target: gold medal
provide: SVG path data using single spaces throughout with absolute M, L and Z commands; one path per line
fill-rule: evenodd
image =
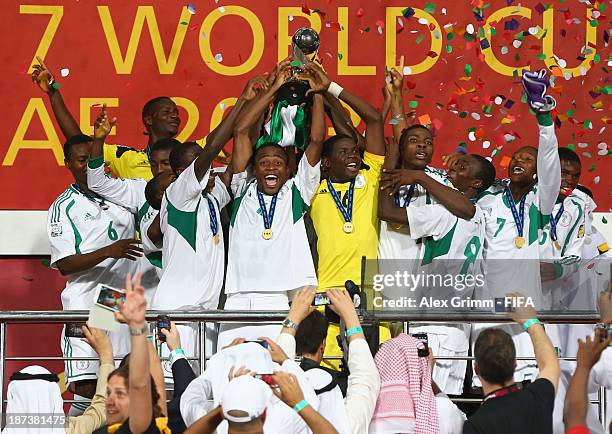
M 348 233 L 352 233 L 354 229 L 352 222 L 345 222 L 343 226 L 343 228 L 344 232 L 348 234 Z
M 272 238 L 273 234 L 272 230 L 270 229 L 265 229 L 262 233 L 262 235 L 263 239 L 268 240 Z
M 558 240 L 555 240 L 553 243 L 554 247 L 558 250 L 561 250 L 561 246 Z
M 516 248 L 521 249 L 525 245 L 525 241 L 524 237 L 520 236 L 517 236 L 515 239 L 515 244 Z
M 391 225 L 392 229 L 397 230 L 399 230 L 403 228 L 405 226 L 401 224 L 393 224 Z
M 213 236 L 213 242 L 216 246 L 217 245 L 220 243 L 220 234 L 218 233 Z

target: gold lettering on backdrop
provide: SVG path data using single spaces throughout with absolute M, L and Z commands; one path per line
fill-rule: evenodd
M 249 9 L 239 6 L 224 6 L 224 13 L 217 8 L 212 11 L 205 18 L 202 23 L 200 31 L 200 35 L 204 34 L 206 37 L 199 37 L 199 46 L 202 59 L 212 71 L 225 76 L 237 76 L 245 74 L 249 72 L 257 66 L 263 54 L 265 44 L 263 27 L 258 17 Z M 211 48 L 212 32 L 213 27 L 219 19 L 231 15 L 241 16 L 249 25 L 253 35 L 253 44 L 251 52 L 249 56 L 241 65 L 231 66 L 226 65 L 216 60 Z M 244 41 L 242 34 L 241 41 Z
M 187 8 L 183 7 L 177 26 L 168 58 L 166 57 L 153 6 L 138 6 L 126 52 L 125 57 L 122 56 L 110 11 L 109 6 L 97 6 L 102 26 L 110 52 L 117 74 L 131 74 L 143 27 L 146 21 L 150 36 L 155 56 L 160 74 L 173 74 L 185 37 L 191 17 Z
M 177 106 L 181 107 L 186 110 L 187 116 L 186 121 L 182 116 L 181 120 L 184 125 L 182 130 L 175 137 L 178 141 L 183 142 L 189 139 L 194 132 L 198 125 L 200 116 L 198 107 L 193 101 L 187 98 L 174 96 L 176 97 L 171 97 Z
M 119 107 L 119 98 L 115 97 L 87 97 L 85 98 L 80 98 L 80 128 L 84 135 L 93 135 L 94 131 L 93 125 L 91 123 L 92 114 L 91 116 L 92 108 L 94 112 L 94 120 L 96 118 L 101 110 L 101 104 L 106 103 L 107 107 Z M 116 127 L 113 127 L 108 135 L 116 135 Z M 100 104 L 100 107 L 93 107 L 94 104 Z
M 597 37 L 597 29 L 600 27 L 594 27 L 590 25 L 593 9 L 588 7 L 586 10 L 586 18 L 584 22 L 586 35 L 585 38 L 585 52 L 580 55 L 585 58 L 577 67 L 561 67 L 554 55 L 554 9 L 552 8 L 543 12 L 543 26 L 547 31 L 543 39 L 543 52 L 546 56 L 544 62 L 548 68 L 556 67 L 559 68 L 562 74 L 570 73 L 574 77 L 585 75 L 591 68 L 591 62 L 594 58 L 596 53 Z M 570 59 L 562 59 L 565 61 Z
M 308 26 L 312 28 L 320 34 L 321 28 L 321 19 L 318 13 L 312 13 L 308 15 L 303 12 L 301 7 L 278 7 L 278 61 L 279 63 L 287 57 L 290 53 L 289 46 L 291 46 L 292 40 L 292 35 L 289 34 L 289 17 L 298 18 L 305 18 L 308 22 Z
M 365 65 L 359 66 L 353 65 L 349 65 L 349 46 L 348 44 L 349 40 L 348 31 L 349 27 L 348 24 L 349 16 L 348 18 L 349 7 L 338 7 L 338 21 L 341 29 L 338 33 L 338 75 L 376 75 L 376 65 Z
M 414 7 L 414 19 L 424 19 L 428 22 L 423 26 L 429 31 L 431 38 L 430 52 L 436 53 L 434 57 L 427 56 L 424 60 L 417 64 L 413 65 L 406 65 L 404 66 L 410 68 L 407 73 L 413 75 L 419 74 L 425 72 L 433 67 L 438 60 L 441 52 L 442 44 L 442 35 L 440 26 L 433 16 L 423 10 Z M 385 61 L 388 68 L 401 68 L 397 63 L 398 54 L 397 52 L 396 37 L 397 36 L 395 23 L 397 17 L 401 17 L 404 7 L 388 7 L 386 10 L 386 52 Z M 412 57 L 407 53 L 402 53 L 407 58 Z M 433 23 L 433 30 L 428 26 Z
M 31 98 L 28 103 L 24 111 L 12 140 L 2 163 L 3 166 L 12 166 L 14 163 L 19 151 L 23 149 L 37 149 L 35 150 L 50 149 L 53 153 L 57 163 L 60 167 L 64 165 L 63 149 L 52 122 L 42 99 L 43 98 Z M 43 129 L 46 135 L 46 139 L 24 139 L 35 113 L 37 114 L 42 124 Z
M 51 15 L 45 31 L 33 56 L 28 69 L 28 74 L 33 73 L 33 65 L 36 61 L 36 57 L 39 56 L 43 59 L 45 58 L 54 37 L 57 31 L 63 15 L 63 6 L 39 5 L 20 5 L 20 14 L 37 14 L 35 15 L 47 14 Z
M 507 76 L 513 76 L 520 73 L 524 69 L 529 71 L 531 66 L 527 65 L 515 67 L 504 64 L 495 56 L 491 47 L 493 47 L 491 29 L 491 23 L 499 23 L 505 18 L 512 16 L 518 16 L 530 19 L 532 11 L 528 8 L 524 7 L 516 7 L 513 6 L 500 9 L 489 16 L 483 28 L 486 36 L 489 40 L 491 46 L 482 50 L 486 63 L 497 73 Z

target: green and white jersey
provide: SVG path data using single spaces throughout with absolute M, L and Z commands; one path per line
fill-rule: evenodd
M 158 212 L 147 203 L 145 196 L 145 189 L 147 181 L 143 179 L 130 179 L 114 178 L 107 175 L 104 169 L 104 161 L 103 157 L 89 159 L 87 173 L 88 188 L 101 196 L 107 200 L 112 202 L 129 210 L 136 216 L 144 253 L 151 264 L 158 268 L 161 268 L 161 248 L 153 243 L 149 238 L 147 234 L 147 230 Z
M 202 193 L 207 186 L 210 170 L 198 183 L 194 168 L 195 160 L 167 189 L 163 197 L 160 212 L 160 227 L 163 234 L 163 271 L 158 287 L 151 304 L 153 309 L 176 309 L 190 307 L 213 309 L 217 307 L 224 276 L 224 247 L 219 210 L 228 204 L 230 200 L 229 193 L 219 178 L 216 178 L 212 193 Z M 217 219 L 217 237 L 214 237 L 211 228 L 211 212 Z
M 90 253 L 109 245 L 120 239 L 135 238 L 135 221 L 130 211 L 111 202 L 107 202 L 98 196 L 87 196 L 72 184 L 56 199 L 49 209 L 48 214 L 47 232 L 51 247 L 51 267 L 57 269 L 57 261 L 69 256 Z M 101 283 L 116 287 L 123 287 L 126 273 L 136 271 L 137 263 L 131 260 L 110 258 L 103 261 L 88 270 L 68 275 L 68 281 L 61 295 L 62 306 L 64 310 L 88 309 L 92 306 L 96 287 Z
M 487 283 L 492 295 L 503 296 L 509 292 L 517 291 L 522 293 L 533 290 L 539 293 L 540 287 L 539 261 L 541 257 L 540 242 L 545 227 L 548 222 L 557 198 L 560 186 L 560 164 L 558 154 L 558 145 L 551 117 L 547 116 L 539 116 L 539 145 L 537 159 L 538 181 L 525 196 L 523 237 L 525 241 L 521 249 L 516 247 L 515 240 L 519 234 L 508 200 L 504 192 L 504 187 L 509 181 L 498 180 L 479 197 L 478 204 L 486 215 L 486 232 L 484 256 L 487 266 Z M 520 200 L 515 203 L 518 212 L 520 212 Z
M 420 271 L 440 273 L 444 274 L 459 275 L 474 274 L 479 263 L 483 257 L 483 247 L 485 236 L 485 215 L 479 207 L 475 205 L 475 213 L 471 220 L 461 219 L 457 217 L 440 204 L 408 207 L 407 212 L 411 237 L 416 240 L 421 239 L 419 258 Z M 443 265 L 436 267 L 436 262 Z
M 285 183 L 279 190 L 271 227 L 272 237 L 266 240 L 262 235 L 265 228 L 257 192 L 257 180 L 248 178 L 246 172 L 234 175 L 232 182 L 232 188 L 235 198 L 231 216 L 227 274 L 225 289 L 226 294 L 249 292 L 280 292 L 292 290 L 307 285 L 317 286 L 317 280 L 304 223 L 304 216 L 320 183 L 320 163 L 312 167 L 305 156 L 299 162 L 296 176 Z M 272 197 L 264 194 L 262 199 L 269 211 Z
M 411 236 L 409 226 L 390 223 L 381 220 L 378 251 L 378 258 L 384 260 L 398 260 L 415 259 L 419 258 L 420 250 L 420 237 L 415 238 Z M 415 187 L 408 209 L 428 205 L 436 204 L 438 202 L 422 186 L 417 184 Z M 427 175 L 439 182 L 445 185 L 449 185 L 446 172 L 428 166 L 424 170 Z M 410 186 L 402 186 L 399 192 L 400 205 L 403 206 L 410 188 Z M 384 268 L 384 262 L 380 265 Z

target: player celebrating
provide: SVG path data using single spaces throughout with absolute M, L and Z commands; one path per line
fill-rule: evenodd
M 232 181 L 232 189 L 236 198 L 232 208 L 226 291 L 227 297 L 225 309 L 247 310 L 251 309 L 270 310 L 288 310 L 288 292 L 307 285 L 316 286 L 317 282 L 303 219 L 320 180 L 320 156 L 325 133 L 325 119 L 323 97 L 319 94 L 314 94 L 313 99 L 310 141 L 298 165 L 296 176 L 290 179 L 287 153 L 278 143 L 270 142 L 259 145 L 254 152 L 249 132 L 259 121 L 262 114 L 274 100 L 280 88 L 290 76 L 289 64 L 284 62 L 279 65 L 277 77 L 270 87 L 262 90 L 257 99 L 238 122 L 235 131 L 232 165 L 237 174 Z M 230 326 L 222 326 L 218 347 L 223 346 L 237 336 L 254 339 L 264 335 L 275 339 L 280 331 L 279 325 L 259 327 L 252 326 L 236 329 Z M 308 66 L 309 74 L 304 76 L 315 90 L 321 78 L 315 72 L 315 66 Z M 252 154 L 254 179 L 248 179 L 246 169 Z
M 49 209 L 47 231 L 51 247 L 51 266 L 69 278 L 61 296 L 63 310 L 90 310 L 94 300 L 94 291 L 99 283 L 121 288 L 125 274 L 134 271 L 134 261 L 143 254 L 139 241 L 135 239 L 134 217 L 129 210 L 106 200 L 89 189 L 87 183 L 87 163 L 92 145 L 89 136 L 78 135 L 70 138 L 64 145 L 65 164 L 76 180 L 57 198 Z M 97 362 L 65 361 L 66 380 L 72 392 L 83 397 L 92 398 L 95 393 Z M 66 336 L 66 326 L 62 334 L 62 349 L 64 357 L 95 357 L 95 351 L 79 338 Z M 117 334 L 111 334 L 116 355 L 120 356 L 129 350 Z
M 114 175 L 120 178 L 141 178 L 147 180 L 152 179 L 151 167 L 161 163 L 154 160 L 150 147 L 160 139 L 172 138 L 176 136 L 181 122 L 177 106 L 171 98 L 163 96 L 150 99 L 143 107 L 142 114 L 142 121 L 148 137 L 148 142 L 144 151 L 125 146 L 108 144 L 104 144 L 104 160 Z M 66 138 L 82 133 L 78 124 L 66 106 L 59 90 L 59 84 L 55 82 L 53 76 L 40 57 L 37 57 L 39 64 L 35 64 L 32 79 L 49 97 L 55 117 L 63 133 Z M 211 132 L 210 137 L 196 141 L 201 146 L 205 146 L 206 140 L 212 140 L 213 136 Z

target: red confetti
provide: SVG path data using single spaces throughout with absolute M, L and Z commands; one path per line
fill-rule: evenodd
M 359 8 L 356 13 L 357 17 L 360 18 L 364 16 L 364 10 L 363 8 Z
M 301 7 L 303 13 L 309 15 L 311 15 L 311 11 L 309 7 L 305 4 Z
M 337 32 L 339 32 L 341 29 L 341 27 L 339 23 L 337 22 L 330 22 L 328 27 Z

